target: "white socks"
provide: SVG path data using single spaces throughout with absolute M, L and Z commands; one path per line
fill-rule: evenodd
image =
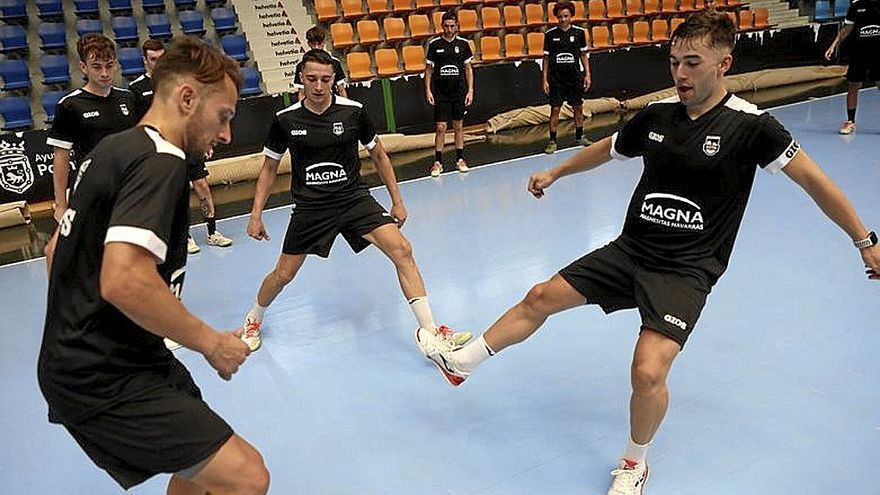
M 424 328 L 436 333 L 436 325 L 429 305 L 427 296 L 423 296 L 414 298 L 408 301 L 411 308 L 418 323 L 421 328 Z
M 646 453 L 651 445 L 651 442 L 644 445 L 637 444 L 630 438 L 627 447 L 623 455 L 624 458 L 641 464 L 645 462 Z
M 259 305 L 259 303 L 255 301 L 255 302 L 251 309 L 248 313 L 248 317 L 251 317 L 257 321 L 262 322 L 264 314 L 267 308 Z
M 478 365 L 496 353 L 488 346 L 482 334 L 478 339 L 474 340 L 462 348 L 454 352 L 454 356 L 458 367 L 464 371 L 470 372 Z

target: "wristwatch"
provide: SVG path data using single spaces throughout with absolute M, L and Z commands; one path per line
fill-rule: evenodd
M 872 230 L 865 239 L 853 241 L 854 246 L 859 249 L 861 249 L 872 246 L 878 244 L 878 239 L 877 234 Z

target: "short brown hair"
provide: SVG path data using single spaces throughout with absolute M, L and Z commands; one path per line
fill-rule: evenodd
M 441 24 L 444 22 L 448 20 L 452 20 L 458 23 L 458 19 L 456 13 L 452 10 L 447 10 L 449 11 L 444 12 L 441 18 Z
M 553 10 L 553 14 L 558 17 L 563 10 L 568 10 L 570 15 L 574 16 L 575 12 L 575 7 L 573 3 L 569 1 L 563 0 L 564 1 L 557 2 Z
M 90 33 L 81 37 L 78 41 L 76 47 L 79 57 L 82 62 L 87 62 L 90 55 L 94 56 L 95 60 L 103 61 L 116 59 L 116 47 L 113 41 L 109 38 L 101 34 L 95 33 Z
M 237 63 L 211 46 L 192 36 L 177 36 L 172 41 L 172 45 L 158 61 L 152 73 L 153 83 L 157 94 L 163 91 L 179 77 L 188 76 L 205 85 L 212 85 L 220 83 L 228 76 L 240 91 L 243 79 Z
M 145 57 L 147 56 L 147 51 L 160 51 L 165 50 L 164 43 L 158 39 L 150 38 L 145 41 L 142 45 L 142 50 Z
M 319 44 L 324 43 L 326 35 L 325 30 L 319 26 L 315 26 L 307 30 L 306 37 L 307 43 L 315 44 Z
M 732 51 L 735 43 L 736 28 L 731 20 L 726 14 L 716 12 L 712 10 L 703 10 L 687 17 L 685 21 L 675 29 L 671 37 L 671 41 L 682 40 L 696 40 L 708 35 L 708 47 L 713 48 L 723 47 Z

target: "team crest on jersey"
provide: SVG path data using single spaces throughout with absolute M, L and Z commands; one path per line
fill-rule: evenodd
M 454 48 L 454 52 L 457 54 L 460 53 L 460 48 L 459 46 L 455 46 Z
M 719 152 L 720 148 L 720 141 L 721 137 L 716 135 L 708 135 L 705 139 L 702 149 L 704 153 L 708 156 L 713 156 Z
M 30 188 L 34 183 L 34 174 L 27 156 L 25 152 L 25 146 L 24 141 L 17 143 L 10 143 L 6 141 L 0 141 L 0 186 L 9 191 L 18 194 L 22 194 Z
M 337 136 L 341 136 L 344 132 L 343 122 L 334 122 L 332 128 L 333 134 Z
M 575 39 L 573 35 L 571 36 L 570 37 L 570 41 L 572 44 L 575 40 Z
M 128 116 L 130 112 L 126 104 L 125 103 L 121 103 L 119 106 L 120 110 L 121 111 L 123 115 Z

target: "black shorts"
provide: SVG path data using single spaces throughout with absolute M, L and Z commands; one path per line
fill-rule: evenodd
M 561 107 L 564 101 L 573 106 L 579 106 L 583 104 L 584 95 L 583 80 L 583 76 L 572 76 L 571 80 L 563 83 L 552 79 L 548 80 L 549 88 L 548 100 L 551 107 Z
M 683 347 L 695 326 L 712 286 L 707 277 L 700 276 L 697 271 L 689 272 L 663 272 L 647 269 L 623 251 L 613 242 L 582 257 L 561 270 L 559 274 L 587 299 L 587 304 L 598 304 L 606 314 L 619 310 L 638 308 L 642 321 L 642 329 L 649 328 L 663 334 L 676 341 Z
M 358 253 L 371 244 L 362 236 L 383 225 L 395 222 L 389 213 L 369 194 L 355 199 L 340 206 L 320 209 L 293 209 L 281 252 L 288 255 L 313 254 L 327 258 L 337 235 L 342 234 L 354 252 Z
M 463 120 L 466 113 L 465 102 L 465 94 L 458 95 L 449 97 L 441 95 L 435 94 L 434 119 L 434 123 Z
M 864 49 L 857 49 L 853 54 L 849 63 L 846 74 L 846 80 L 849 82 L 880 82 L 880 56 L 876 52 L 870 53 L 866 53 Z
M 74 424 L 63 425 L 95 464 L 106 471 L 118 484 L 127 489 L 140 483 L 159 473 L 175 473 L 197 465 L 215 453 L 234 434 L 229 425 L 202 400 L 200 391 L 183 365 L 177 362 L 173 367 L 166 386 L 148 391 Z
M 201 160 L 186 160 L 187 170 L 187 177 L 189 181 L 195 181 L 206 177 L 210 174 L 207 169 L 205 161 Z

